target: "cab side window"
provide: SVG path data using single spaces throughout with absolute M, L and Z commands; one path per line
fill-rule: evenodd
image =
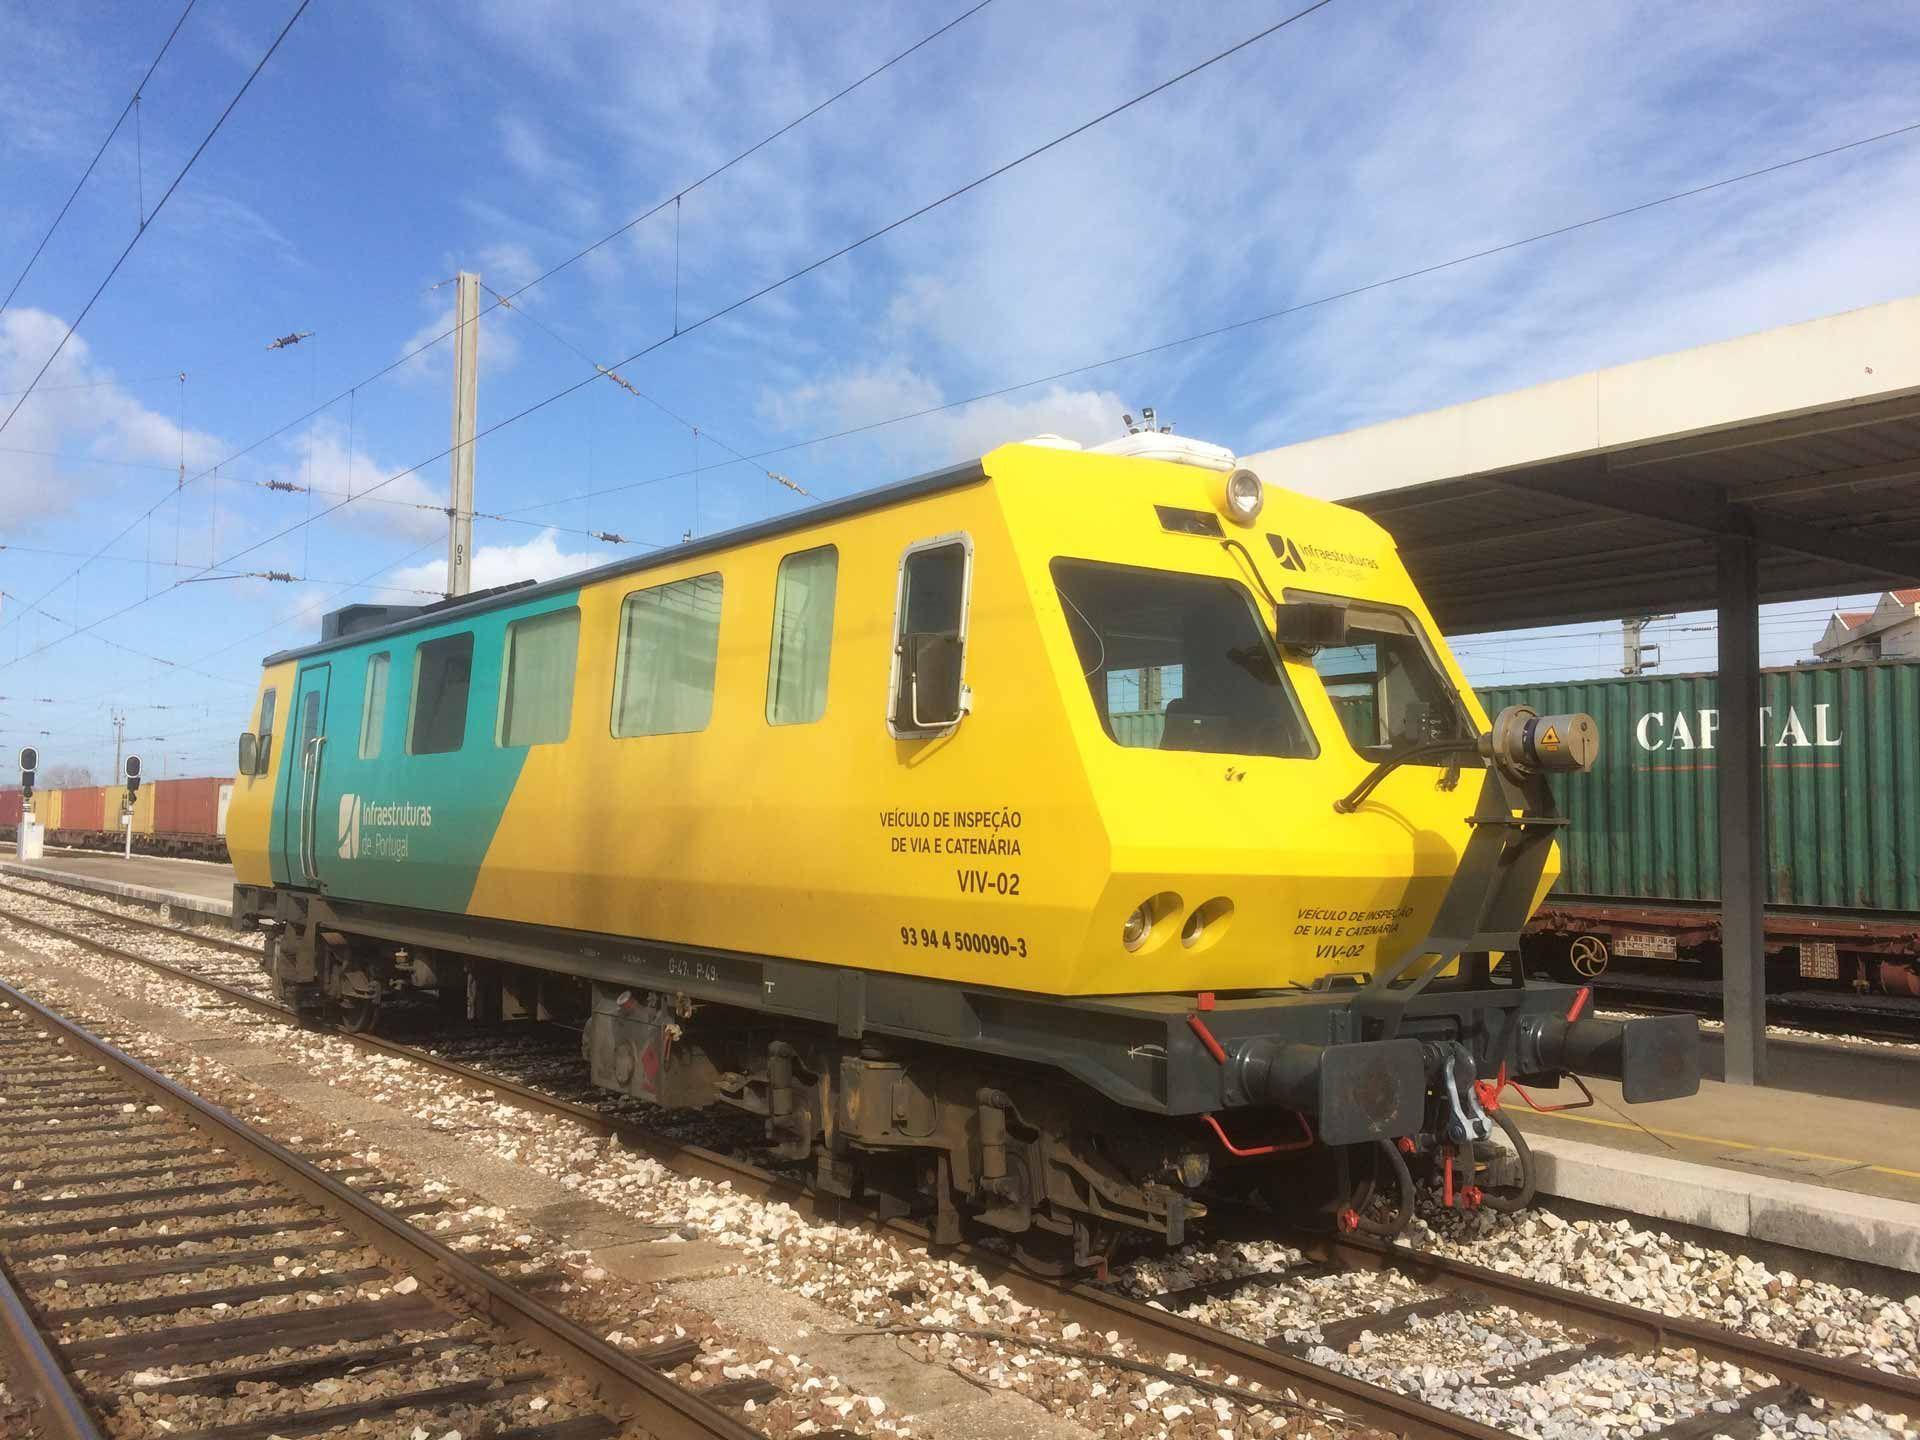
M 258 736 L 254 774 L 267 774 L 271 768 L 273 731 L 277 699 L 277 689 L 271 687 L 265 691 L 261 701 L 257 732 Z
M 963 670 L 972 559 L 972 544 L 964 537 L 943 537 L 911 547 L 902 560 L 897 603 L 889 723 L 895 736 L 917 736 L 944 732 L 957 724 L 970 705 Z
M 423 642 L 416 649 L 407 748 L 409 754 L 420 755 L 458 751 L 464 742 L 472 670 L 473 638 L 471 631 Z
M 390 661 L 390 652 L 382 652 L 369 657 L 366 668 L 358 752 L 358 757 L 363 760 L 377 759 L 381 753 Z

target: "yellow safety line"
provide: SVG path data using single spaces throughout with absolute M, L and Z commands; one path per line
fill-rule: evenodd
M 1920 1180 L 1920 1172 L 1866 1162 L 1851 1158 L 1741 1141 L 1729 1138 L 1666 1130 L 1622 1121 L 1561 1113 L 1540 1117 L 1550 1120 L 1596 1125 L 1619 1130 L 1645 1133 L 1661 1138 L 1731 1149 L 1772 1153 L 1795 1158 L 1823 1161 L 1903 1178 Z

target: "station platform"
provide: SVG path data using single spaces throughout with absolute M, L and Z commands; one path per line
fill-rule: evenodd
M 1646 1217 L 1920 1274 L 1920 1119 L 1909 1105 L 1704 1080 L 1697 1096 L 1628 1107 L 1615 1083 L 1590 1079 L 1593 1106 L 1550 1114 L 1533 1113 L 1510 1089 L 1503 1100 L 1537 1154 L 1540 1189 L 1547 1194 Z M 1576 1089 L 1566 1086 L 1532 1095 L 1542 1106 L 1580 1099 Z M 1920 1092 L 1920 1055 L 1907 1055 L 1914 1092 Z M 1789 1066 L 1794 1046 L 1776 1040 L 1784 1066 Z
M 1772 1040 L 1772 1087 L 1731 1086 L 1709 1077 L 1694 1097 L 1628 1107 L 1615 1083 L 1592 1079 L 1593 1106 L 1550 1114 L 1535 1113 L 1510 1089 L 1503 1100 L 1535 1150 L 1542 1193 L 1635 1216 L 1920 1274 L 1920 1050 L 1832 1041 Z M 63 851 L 31 864 L 0 858 L 0 873 L 69 884 L 80 890 L 167 906 L 176 920 L 225 926 L 231 913 L 232 870 L 226 864 Z M 1571 1085 L 1532 1094 L 1544 1106 L 1580 1099 Z M 1719 1037 L 1704 1034 L 1703 1060 L 1709 1075 L 1718 1073 Z
M 109 852 L 63 850 L 49 852 L 38 861 L 22 862 L 0 852 L 0 874 L 67 884 L 102 895 L 168 907 L 176 922 L 226 925 L 232 914 L 233 871 L 229 865 L 193 860 L 137 855 L 126 857 Z

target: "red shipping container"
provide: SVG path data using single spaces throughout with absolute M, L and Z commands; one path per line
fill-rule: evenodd
M 0 790 L 0 826 L 17 826 L 20 821 L 23 810 L 21 792 L 18 788 L 9 787 Z
M 105 791 L 97 787 L 63 788 L 61 801 L 60 828 L 64 830 L 104 830 Z
M 223 782 L 217 777 L 160 780 L 154 783 L 154 833 L 159 834 L 175 834 L 212 837 L 217 834 L 220 788 Z

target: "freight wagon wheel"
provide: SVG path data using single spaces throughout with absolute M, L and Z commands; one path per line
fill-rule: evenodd
M 1574 938 L 1569 948 L 1567 963 L 1574 974 L 1583 979 L 1592 979 L 1598 977 L 1606 970 L 1610 957 L 1606 941 L 1598 935 L 1583 934 Z
M 1883 959 L 1877 968 L 1882 992 L 1894 996 L 1920 996 L 1920 972 L 1911 962 L 1896 958 Z
M 379 1021 L 379 1000 L 373 996 L 353 999 L 344 999 L 339 1002 L 338 1025 L 344 1031 L 357 1034 L 370 1033 Z

